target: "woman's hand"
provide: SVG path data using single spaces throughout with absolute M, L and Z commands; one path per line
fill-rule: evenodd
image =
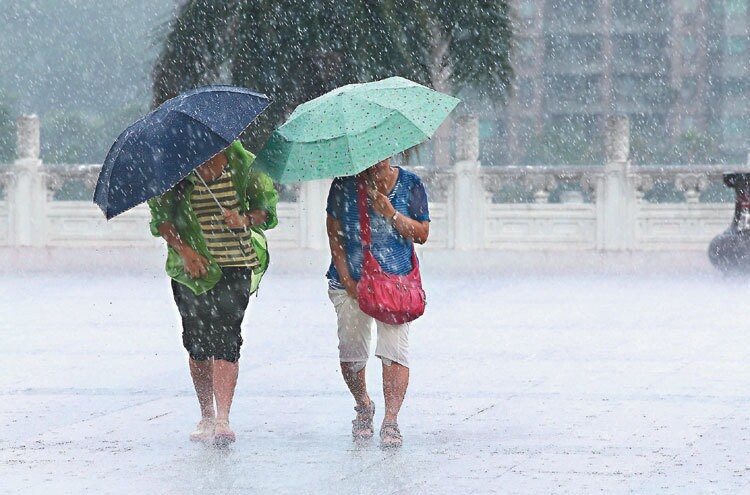
M 192 278 L 204 278 L 208 273 L 207 269 L 209 262 L 206 258 L 188 246 L 185 246 L 180 254 L 183 260 L 185 272 Z
M 223 209 L 223 215 L 225 222 L 230 229 L 238 230 L 245 229 L 250 223 L 248 217 L 242 214 L 240 214 L 238 210 Z
M 167 221 L 161 223 L 158 227 L 159 233 L 167 242 L 182 258 L 185 271 L 191 278 L 201 278 L 207 275 L 207 268 L 209 261 L 203 256 L 198 253 L 183 240 L 173 223 Z
M 269 216 L 268 212 L 264 209 L 253 209 L 246 213 L 246 217 L 248 220 L 248 226 L 256 226 L 261 225 L 267 222 Z
M 392 218 L 396 211 L 387 196 L 374 188 L 368 187 L 368 195 L 370 199 L 370 202 L 375 212 L 388 219 Z

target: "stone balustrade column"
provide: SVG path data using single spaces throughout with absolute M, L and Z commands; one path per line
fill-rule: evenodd
M 705 174 L 695 173 L 691 173 L 687 174 L 678 174 L 675 179 L 675 187 L 684 193 L 686 203 L 693 204 L 699 203 L 701 192 L 708 186 L 709 182 L 707 177 Z
M 597 248 L 605 250 L 623 250 L 632 247 L 634 235 L 634 219 L 633 204 L 635 200 L 628 179 L 629 170 L 630 136 L 629 119 L 625 114 L 607 117 L 605 132 L 605 146 L 606 162 L 604 166 L 604 173 L 597 188 Z
M 479 143 L 479 124 L 477 116 L 465 115 L 456 119 L 457 138 L 455 171 L 455 183 L 451 216 L 454 227 L 454 247 L 458 249 L 475 249 L 483 247 L 484 220 L 485 210 L 485 194 L 480 180 Z
M 11 178 L 8 191 L 9 227 L 9 242 L 11 246 L 43 246 L 45 242 L 45 219 L 46 199 L 44 178 L 41 172 L 40 145 L 40 126 L 38 117 L 34 115 L 23 115 L 17 119 L 17 158 L 11 167 Z
M 326 215 L 326 202 L 331 182 L 330 178 L 325 180 L 306 181 L 301 183 L 300 194 L 298 201 L 300 206 L 300 215 L 299 224 L 302 228 L 301 237 L 302 247 L 310 249 L 328 249 L 328 241 L 325 223 Z

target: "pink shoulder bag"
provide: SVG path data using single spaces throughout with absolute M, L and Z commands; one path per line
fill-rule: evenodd
M 362 274 L 357 286 L 358 305 L 363 312 L 384 323 L 395 325 L 412 321 L 424 313 L 426 301 L 426 296 L 422 286 L 418 260 L 412 246 L 412 269 L 407 275 L 398 275 L 385 273 L 371 252 L 371 233 L 369 217 L 366 179 L 362 176 L 358 176 L 357 188 L 363 259 Z

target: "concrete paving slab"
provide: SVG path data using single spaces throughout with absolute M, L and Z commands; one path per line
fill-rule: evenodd
M 232 417 L 239 441 L 223 451 L 187 441 L 198 414 L 180 342 L 178 322 L 165 276 L 150 270 L 87 269 L 68 265 L 3 274 L 0 287 L 0 493 L 147 493 L 151 494 L 288 493 L 520 494 L 537 493 L 750 493 L 750 347 L 748 285 L 707 272 L 617 273 L 507 273 L 468 271 L 424 271 L 429 300 L 428 311 L 412 328 L 412 380 L 400 420 L 406 443 L 399 452 L 382 452 L 375 441 L 355 446 L 349 432 L 354 407 L 338 371 L 334 315 L 325 292 L 324 267 L 293 265 L 270 271 L 248 314 L 240 376 Z M 369 387 L 382 417 L 381 378 L 374 360 L 368 370 Z

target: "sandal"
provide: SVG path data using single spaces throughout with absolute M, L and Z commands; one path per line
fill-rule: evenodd
M 357 417 L 352 422 L 352 435 L 355 440 L 370 439 L 374 434 L 373 420 L 375 412 L 375 403 L 370 400 L 370 407 L 358 406 L 354 408 L 357 413 Z
M 213 442 L 215 446 L 220 447 L 225 447 L 232 443 L 236 441 L 236 436 L 234 432 L 230 429 L 229 425 L 229 421 L 225 419 L 216 420 L 216 429 L 213 436 Z
M 198 442 L 210 442 L 213 440 L 215 424 L 215 419 L 212 417 L 208 418 L 202 418 L 197 425 L 196 430 L 191 433 L 189 437 L 191 441 Z
M 397 423 L 393 422 L 383 423 L 380 432 L 380 447 L 384 449 L 397 448 L 402 446 L 402 436 Z

